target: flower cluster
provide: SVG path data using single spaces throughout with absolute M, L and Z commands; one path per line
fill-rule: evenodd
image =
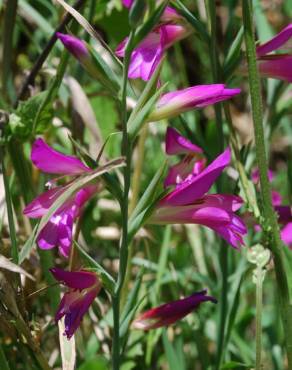
M 69 272 L 56 268 L 52 268 L 51 271 L 55 278 L 70 288 L 69 292 L 65 293 L 62 299 L 58 310 L 55 316 L 56 322 L 65 316 L 65 334 L 69 340 L 79 326 L 83 316 L 101 288 L 100 281 L 95 273 L 84 271 L 79 271 Z M 45 250 L 58 247 L 61 255 L 68 259 L 71 250 L 73 226 L 74 222 L 81 214 L 85 203 L 99 191 L 99 185 L 88 185 L 78 191 L 59 207 L 40 232 L 37 239 L 37 242 L 40 248 Z M 62 175 L 61 177 L 68 176 L 75 177 L 92 172 L 92 170 L 76 157 L 63 154 L 55 150 L 49 146 L 41 139 L 37 139 L 33 144 L 31 154 L 31 159 L 34 165 L 40 170 L 45 173 Z M 23 212 L 27 216 L 31 218 L 40 218 L 45 215 L 53 204 L 66 190 L 70 184 L 57 186 L 56 181 L 60 178 L 49 181 L 50 189 L 36 198 L 29 204 L 25 208 Z
M 239 249 L 244 244 L 243 237 L 247 231 L 245 224 L 236 213 L 243 204 L 243 199 L 232 194 L 208 193 L 218 178 L 231 161 L 231 151 L 229 146 L 208 165 L 203 149 L 191 142 L 172 127 L 168 127 L 166 134 L 166 155 L 171 156 L 180 156 L 180 161 L 169 168 L 164 184 L 167 193 L 157 204 L 148 220 L 148 224 L 197 224 L 210 228 L 234 248 Z M 190 29 L 186 21 L 171 7 L 167 5 L 159 21 L 131 53 L 127 78 L 148 81 L 158 66 L 163 56 L 170 47 L 190 34 Z M 67 271 L 52 267 L 51 272 L 58 281 L 65 284 L 68 288 L 61 301 L 55 317 L 56 322 L 65 316 L 65 334 L 69 340 L 81 323 L 82 318 L 101 289 L 101 282 L 96 274 L 87 270 Z M 49 249 L 58 247 L 60 253 L 65 259 L 69 257 L 72 244 L 74 223 L 82 213 L 85 203 L 101 189 L 99 184 L 86 186 L 75 193 L 58 208 L 38 235 L 37 242 L 41 249 Z M 227 87 L 222 83 L 218 84 L 193 86 L 163 94 L 158 100 L 153 110 L 147 117 L 147 121 L 158 121 L 171 118 L 189 110 L 206 107 L 232 98 L 240 93 L 240 89 Z M 206 295 L 208 291 L 204 290 L 188 297 L 171 302 L 149 310 L 137 317 L 132 324 L 134 328 L 146 330 L 172 324 L 199 307 L 202 302 L 217 302 L 215 298 Z M 279 49 L 291 49 L 292 24 L 291 24 L 269 41 L 257 47 L 257 57 L 259 70 L 262 76 L 276 78 L 292 82 L 291 68 L 292 56 L 288 54 L 270 54 Z M 37 139 L 32 146 L 31 159 L 34 165 L 43 172 L 76 178 L 93 171 L 76 157 L 63 154 L 50 147 L 41 139 Z M 36 198 L 24 208 L 24 214 L 31 218 L 42 218 L 55 202 L 66 190 L 70 184 L 56 185 L 58 178 L 49 182 L 50 189 Z M 98 76 L 88 45 L 74 36 L 57 33 L 57 37 L 92 75 Z M 290 245 L 292 241 L 292 220 L 290 207 L 281 205 L 281 198 L 278 193 L 273 192 L 273 204 L 279 215 L 279 221 L 285 225 L 282 231 L 282 239 Z M 125 38 L 117 47 L 116 56 L 123 58 L 129 38 Z M 123 0 L 123 5 L 129 9 L 133 4 L 133 0 Z M 258 174 L 254 172 L 252 180 L 257 181 Z

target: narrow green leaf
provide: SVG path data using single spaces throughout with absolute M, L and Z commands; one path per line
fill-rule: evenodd
M 187 20 L 198 33 L 201 37 L 203 41 L 209 45 L 210 41 L 210 37 L 206 30 L 207 28 L 205 24 L 204 24 L 191 13 L 185 6 L 181 1 L 177 0 L 171 2 L 172 6 L 173 7 Z
M 114 293 L 115 285 L 115 281 L 111 275 L 96 261 L 90 256 L 86 253 L 84 249 L 79 245 L 77 241 L 74 241 L 74 243 L 81 255 L 88 264 L 91 269 L 98 274 L 103 284 L 108 291 L 112 294 Z
M 143 194 L 131 215 L 130 220 L 129 218 L 129 223 L 131 223 L 138 214 L 150 204 L 152 203 L 155 198 L 157 194 L 158 188 L 158 186 L 161 181 L 166 167 L 166 163 L 164 163 L 159 169 L 156 173 L 146 189 L 143 193 Z
M 6 171 L 4 154 L 1 149 L 0 154 L 1 158 L 2 156 L 2 166 L 3 178 L 5 193 L 5 195 L 7 210 L 9 227 L 11 243 L 11 252 L 13 260 L 16 264 L 18 261 L 18 250 L 16 232 L 14 223 L 13 212 L 13 208 L 10 190 L 9 184 Z
M 27 258 L 28 258 L 34 246 L 35 237 L 38 227 L 38 223 L 34 228 L 30 236 L 25 243 L 20 251 L 18 259 L 18 263 L 20 264 Z
M 185 369 L 184 364 L 180 359 L 181 357 L 178 356 L 174 347 L 170 342 L 168 339 L 166 330 L 163 330 L 162 337 L 167 360 L 170 370 L 176 370 L 178 369 L 183 370 Z
M 134 38 L 133 43 L 133 47 L 137 46 L 149 33 L 159 21 L 167 5 L 167 4 L 166 0 L 160 4 L 150 16 L 144 24 L 137 28 Z
M 8 363 L 4 352 L 2 346 L 2 344 L 0 344 L 0 364 L 1 370 L 10 370 L 9 364 Z
M 138 114 L 142 109 L 147 102 L 153 95 L 157 89 L 158 82 L 162 66 L 164 59 L 162 59 L 150 79 L 147 83 L 134 108 L 128 120 L 127 125 L 128 126 L 130 126 L 132 121 L 136 118 Z
M 139 272 L 134 284 L 129 294 L 122 313 L 121 316 L 121 320 L 120 318 L 121 324 L 122 324 L 129 314 L 135 305 L 137 301 L 139 292 L 141 285 L 145 269 L 142 267 Z
M 143 126 L 147 121 L 147 119 L 150 114 L 154 108 L 156 103 L 158 100 L 160 96 L 165 89 L 167 85 L 167 83 L 166 83 L 152 96 L 142 108 L 129 123 L 128 125 L 128 129 L 129 135 L 131 140 L 133 140 L 142 128 Z
M 103 86 L 109 90 L 112 94 L 117 95 L 119 91 L 120 85 L 121 83 L 118 77 L 100 55 L 100 54 L 96 52 L 94 48 L 93 48 L 89 45 L 86 46 L 88 47 L 91 57 L 92 57 L 93 65 L 88 71 L 94 77 L 100 82 L 101 82 Z
M 230 47 L 223 66 L 223 71 L 224 79 L 226 80 L 233 72 L 236 68 L 240 62 L 241 58 L 241 48 L 243 40 L 244 33 L 243 30 L 243 25 L 238 32 L 235 39 L 234 40 Z

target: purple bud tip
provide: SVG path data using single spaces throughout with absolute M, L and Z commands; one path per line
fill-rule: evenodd
M 59 40 L 60 40 L 70 53 L 72 53 L 77 59 L 81 59 L 88 56 L 89 54 L 85 43 L 81 40 L 76 37 L 70 35 L 64 34 L 57 32 L 56 35 Z

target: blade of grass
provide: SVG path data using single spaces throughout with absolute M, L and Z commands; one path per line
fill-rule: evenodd
M 16 232 L 14 223 L 13 212 L 13 208 L 10 190 L 8 179 L 8 176 L 6 172 L 5 163 L 5 157 L 3 152 L 1 149 L 0 154 L 0 156 L 2 160 L 2 164 L 1 162 L 2 168 L 3 178 L 5 191 L 5 195 L 7 210 L 8 219 L 10 235 L 11 243 L 11 253 L 13 261 L 17 264 L 18 262 L 18 250 Z

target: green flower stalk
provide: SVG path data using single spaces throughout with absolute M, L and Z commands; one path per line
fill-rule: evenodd
M 286 271 L 284 261 L 283 246 L 280 236 L 276 213 L 274 211 L 271 199 L 271 190 L 268 175 L 268 168 L 266 156 L 266 151 L 264 137 L 263 118 L 261 92 L 259 74 L 257 69 L 256 54 L 253 25 L 253 16 L 252 2 L 249 0 L 242 0 L 244 32 L 247 56 L 249 80 L 252 108 L 253 122 L 255 134 L 256 156 L 258 164 L 261 190 L 262 195 L 264 223 L 263 228 L 268 242 L 267 246 L 272 251 L 275 268 L 277 288 L 279 296 L 279 300 L 282 319 L 286 342 L 286 346 L 288 361 L 288 368 L 292 369 L 292 309 L 290 303 L 290 297 Z

